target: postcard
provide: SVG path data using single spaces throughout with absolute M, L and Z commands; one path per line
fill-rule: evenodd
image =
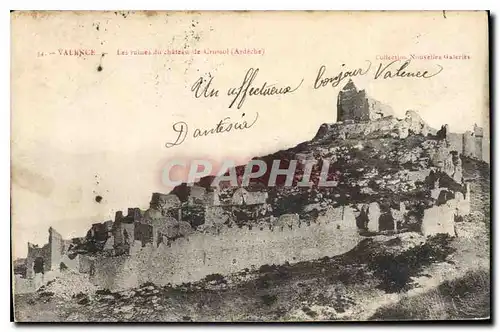
M 490 186 L 489 13 L 480 11 L 348 12 L 295 11 L 187 12 L 155 11 L 15 11 L 11 13 L 11 175 L 12 298 L 15 322 L 294 322 L 470 320 L 487 322 L 490 318 Z

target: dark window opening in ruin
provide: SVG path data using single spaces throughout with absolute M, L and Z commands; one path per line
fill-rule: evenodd
M 38 273 L 44 273 L 44 261 L 42 257 L 36 257 L 34 262 L 33 265 L 33 269 L 35 274 Z
M 441 205 L 446 204 L 447 201 L 451 199 L 455 198 L 455 194 L 453 192 L 445 190 L 442 190 L 439 195 L 436 203 L 438 206 Z
M 358 217 L 356 217 L 356 222 L 357 228 L 363 230 L 367 230 L 368 226 L 368 222 L 369 220 L 366 210 L 361 210 L 361 211 Z
M 61 262 L 60 265 L 60 271 L 63 271 L 68 269 L 68 268 L 64 262 Z
M 251 211 L 247 211 L 246 209 L 240 208 L 235 208 L 232 212 L 232 219 L 238 222 L 246 222 L 251 219 L 250 218 L 249 215 L 251 215 Z
M 383 214 L 382 214 L 379 219 L 379 230 L 382 231 L 387 231 L 394 230 L 394 220 L 390 212 L 388 212 Z
M 20 265 L 14 266 L 14 274 L 19 275 L 20 275 L 24 278 L 26 277 L 27 269 L 26 265 L 24 264 Z
M 128 245 L 129 243 L 129 235 L 128 233 L 124 228 L 123 232 L 124 244 Z

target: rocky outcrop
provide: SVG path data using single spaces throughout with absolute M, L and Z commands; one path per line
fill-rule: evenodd
M 409 133 L 414 134 L 426 136 L 429 134 L 435 134 L 435 130 L 429 127 L 416 111 L 412 110 L 408 110 L 405 115 L 405 119 L 404 119 L 408 129 Z
M 290 228 L 297 227 L 300 225 L 300 220 L 298 214 L 283 214 L 277 218 L 275 226 L 279 228 L 280 229 L 282 229 L 286 227 Z
M 179 198 L 176 195 L 170 194 L 153 193 L 150 204 L 151 208 L 153 208 L 163 213 L 169 210 L 176 208 L 180 208 L 181 203 Z
M 439 171 L 441 171 L 445 173 L 455 180 L 457 183 L 461 184 L 463 176 L 462 164 L 461 159 L 458 152 L 453 150 L 450 151 L 448 144 L 444 141 L 437 141 L 432 150 L 430 150 L 431 154 L 431 165 L 437 167 Z

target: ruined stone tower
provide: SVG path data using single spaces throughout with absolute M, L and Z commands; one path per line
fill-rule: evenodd
M 348 82 L 338 94 L 337 103 L 337 121 L 345 121 L 347 120 L 357 122 L 379 119 L 393 114 L 392 109 L 387 105 L 385 105 L 378 101 L 368 96 L 364 90 L 358 90 L 351 78 Z
M 367 99 L 366 98 L 366 94 L 364 90 L 358 91 L 352 80 L 349 80 L 348 82 L 338 94 L 337 107 L 337 121 L 355 120 L 356 122 L 369 120 L 368 107 Z

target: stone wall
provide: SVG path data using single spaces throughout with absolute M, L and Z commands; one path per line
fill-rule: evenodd
M 482 151 L 481 160 L 487 163 L 490 163 L 490 141 L 488 136 L 484 136 L 482 139 Z
M 41 271 L 35 271 L 39 266 L 43 266 L 43 272 L 45 273 L 52 270 L 58 270 L 63 256 L 65 253 L 65 242 L 60 234 L 51 227 L 49 229 L 49 240 L 47 244 L 42 247 L 39 247 L 28 242 L 28 252 L 26 260 L 26 277 L 30 278 L 34 277 L 35 273 Z
M 369 120 L 368 103 L 366 98 L 366 94 L 364 90 L 358 91 L 353 82 L 350 80 L 339 93 L 337 103 L 337 121 L 344 121 L 348 120 L 361 121 L 365 121 Z
M 398 132 L 398 126 L 401 121 L 393 117 L 387 117 L 369 122 L 351 123 L 336 123 L 330 126 L 326 134 L 330 135 L 334 137 L 340 137 L 345 139 L 360 138 L 367 138 L 368 135 L 375 136 L 381 136 L 390 135 L 393 131 L 394 133 Z
M 304 261 L 342 254 L 354 248 L 362 238 L 359 234 L 360 228 L 374 234 L 384 231 L 398 231 L 398 224 L 403 222 L 409 211 L 402 202 L 399 209 L 382 209 L 378 203 L 374 202 L 356 207 L 344 206 L 335 208 L 330 207 L 320 213 L 316 220 L 301 220 L 297 214 L 287 214 L 259 227 L 227 227 L 223 223 L 226 210 L 221 207 L 211 207 L 212 222 L 203 231 L 199 231 L 167 241 L 145 243 L 136 238 L 127 254 L 113 257 L 99 256 L 88 261 L 91 281 L 97 286 L 114 290 L 135 287 L 147 282 L 163 285 L 197 281 L 208 275 L 217 273 L 223 275 L 236 272 L 246 268 L 257 268 L 265 264 L 280 264 Z M 465 196 L 460 192 L 452 192 L 447 188 L 436 188 L 432 194 L 438 205 L 425 209 L 420 220 L 421 230 L 424 235 L 443 233 L 455 236 L 454 224 L 457 217 L 470 213 L 470 189 Z M 359 225 L 359 218 L 363 214 L 366 225 Z M 80 267 L 84 264 L 81 259 Z
M 108 257 L 97 257 L 94 263 L 91 281 L 98 286 L 114 290 L 134 287 L 148 281 L 161 285 L 197 281 L 210 274 L 219 273 L 223 275 L 239 271 L 245 268 L 257 268 L 265 264 L 281 264 L 303 261 L 342 254 L 354 248 L 361 239 L 356 229 L 354 215 L 347 213 L 344 218 L 352 218 L 335 222 L 324 216 L 314 224 L 299 223 L 293 226 L 260 229 L 255 227 L 251 229 L 246 227 L 220 228 L 217 234 L 195 233 L 185 238 L 179 238 L 169 246 L 163 243 L 157 247 L 149 245 L 143 247 L 140 242 L 136 242 L 130 252 L 130 256 Z
M 41 286 L 49 281 L 54 279 L 60 272 L 62 266 L 75 271 L 79 271 L 80 262 L 78 256 L 71 258 L 67 256 L 67 249 L 69 242 L 63 240 L 62 236 L 54 229 L 50 226 L 49 231 L 49 241 L 42 248 L 28 242 L 28 252 L 25 263 L 26 265 L 26 273 L 25 278 L 19 275 L 15 275 L 15 293 L 18 294 L 34 292 Z
M 483 129 L 475 125 L 472 131 L 467 131 L 463 134 L 447 133 L 446 139 L 449 145 L 451 150 L 454 150 L 464 155 L 464 156 L 484 161 L 489 163 L 489 148 L 490 150 L 489 142 L 489 138 L 483 133 Z
M 142 282 L 138 279 L 140 275 L 145 273 L 145 271 L 139 271 L 138 268 L 142 268 L 144 266 L 138 266 L 139 261 L 138 261 L 137 257 L 133 258 L 126 255 L 110 257 L 97 257 L 91 261 L 91 264 L 89 276 L 90 280 L 93 284 L 105 289 L 115 290 L 131 288 L 139 286 Z
M 50 248 L 49 244 L 44 245 L 43 247 L 39 247 L 28 242 L 28 252 L 26 262 L 26 278 L 33 278 L 36 273 L 40 273 L 39 266 L 42 266 L 44 273 L 50 270 L 51 262 Z
M 393 114 L 391 107 L 369 97 L 364 90 L 358 90 L 351 79 L 348 82 L 338 94 L 337 105 L 337 121 L 352 121 L 356 122 L 374 120 L 382 118 Z
M 424 215 L 422 220 L 421 229 L 422 234 L 428 236 L 443 233 L 451 236 L 455 236 L 455 222 L 458 217 L 462 217 L 470 213 L 471 209 L 470 202 L 470 189 L 467 189 L 467 192 L 465 196 L 460 192 L 454 193 L 455 197 L 446 201 L 444 204 L 437 205 L 424 210 Z M 439 195 L 447 189 L 442 189 Z
M 64 255 L 61 257 L 60 264 L 64 264 L 64 266 L 68 269 L 78 272 L 80 271 L 80 255 L 76 255 L 75 257 L 71 258 L 66 255 Z
M 234 193 L 232 197 L 231 204 L 234 205 L 245 205 L 264 204 L 267 202 L 268 196 L 268 192 L 250 192 L 243 188 L 238 188 Z
M 61 262 L 66 249 L 65 247 L 65 243 L 61 235 L 51 227 L 49 229 L 49 235 L 50 257 L 51 257 L 50 262 L 50 270 L 58 270 L 60 266 L 60 262 Z
M 466 182 L 470 185 L 470 190 L 471 194 L 470 196 L 471 210 L 482 213 L 486 218 L 490 219 L 490 215 L 491 201 L 490 203 L 491 184 L 490 167 L 486 164 L 476 160 L 468 158 L 463 158 L 463 163 L 464 177 Z
M 473 132 L 469 131 L 466 131 L 463 135 L 463 154 L 468 157 L 475 157 L 476 155 L 476 149 L 475 138 Z
M 36 290 L 44 284 L 44 275 L 42 274 L 37 274 L 30 278 L 23 278 L 19 275 L 15 275 L 14 280 L 14 288 L 15 294 L 23 294 L 35 292 Z
M 366 139 L 384 137 L 391 137 L 403 139 L 411 135 L 421 135 L 426 136 L 429 134 L 435 134 L 437 131 L 429 127 L 420 117 L 416 112 L 411 110 L 406 113 L 405 119 L 399 119 L 389 115 L 369 121 L 351 123 L 351 122 L 327 124 L 323 124 L 316 135 L 314 139 L 333 139 L 339 137 L 345 139 Z
M 82 273 L 90 273 L 92 262 L 94 259 L 95 258 L 85 255 L 79 255 L 79 272 Z
M 21 276 L 17 275 L 14 276 L 14 294 L 21 294 L 32 293 L 39 289 L 40 287 L 53 280 L 60 274 L 59 271 L 50 271 L 43 274 L 36 274 L 30 278 L 22 278 Z
M 447 133 L 446 140 L 447 140 L 449 145 L 449 149 L 453 151 L 457 151 L 458 153 L 462 153 L 464 150 L 464 134 L 451 133 Z

